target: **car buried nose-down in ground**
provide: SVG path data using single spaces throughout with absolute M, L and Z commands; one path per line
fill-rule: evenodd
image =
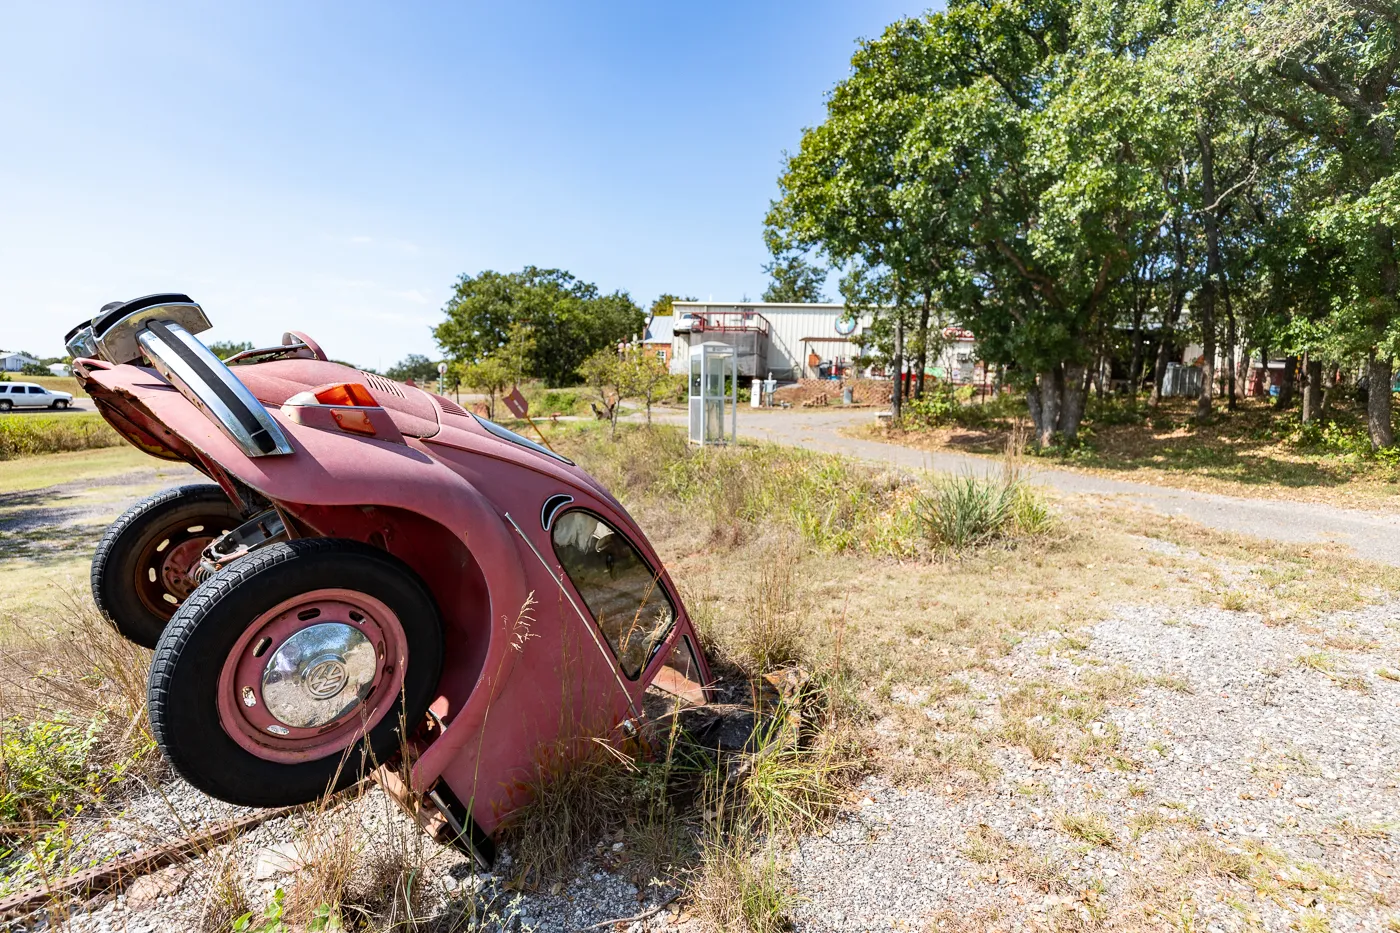
M 628 738 L 637 734 L 648 691 L 691 703 L 705 702 L 709 673 L 679 595 L 646 538 L 617 501 L 574 463 L 439 396 L 331 361 L 313 339 L 288 332 L 280 344 L 219 361 L 195 336 L 210 326 L 202 308 L 184 295 L 163 294 L 108 306 L 67 335 L 75 375 L 105 419 L 130 442 L 155 457 L 187 463 L 213 481 L 164 491 L 132 507 L 108 529 L 94 556 L 92 579 L 95 602 L 125 637 L 154 649 L 147 708 L 158 744 L 175 769 L 195 787 L 231 803 L 263 807 L 299 804 L 356 781 L 376 764 L 395 759 L 412 786 L 384 779 L 429 830 L 490 862 L 492 833 L 531 795 L 543 756 L 567 755 L 592 737 Z

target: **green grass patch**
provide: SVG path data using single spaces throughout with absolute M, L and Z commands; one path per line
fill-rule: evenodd
M 52 416 L 20 414 L 0 416 L 0 461 L 38 455 L 110 447 L 126 443 L 97 413 L 66 413 Z

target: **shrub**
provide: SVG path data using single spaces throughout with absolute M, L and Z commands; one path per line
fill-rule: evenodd
M 0 818 L 9 823 L 52 820 L 71 810 L 69 803 L 74 794 L 97 794 L 101 785 L 100 776 L 88 767 L 103 724 L 100 717 L 85 724 L 73 721 L 66 713 L 49 718 L 26 722 L 18 716 L 0 723 Z
M 56 416 L 17 415 L 0 417 L 0 461 L 35 455 L 116 446 L 126 443 L 98 414 L 69 414 Z
M 925 391 L 923 397 L 910 399 L 902 407 L 903 417 L 908 424 L 915 427 L 938 427 L 957 422 L 965 407 L 972 397 L 975 390 L 970 386 L 959 387 L 944 383 L 940 383 Z
M 935 549 L 962 551 L 1021 536 L 1032 537 L 1048 532 L 1053 523 L 1053 516 L 1040 494 L 1030 486 L 1019 480 L 987 479 L 963 475 L 943 480 L 935 484 L 930 492 L 920 497 L 918 511 L 926 538 Z

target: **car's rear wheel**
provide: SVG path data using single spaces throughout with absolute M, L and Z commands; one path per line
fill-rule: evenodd
M 0 401 L 0 412 L 7 412 L 11 410 L 13 406 L 12 400 L 4 399 Z
M 435 693 L 442 660 L 442 632 L 437 607 L 429 591 L 413 571 L 390 554 L 357 542 L 337 539 L 306 539 L 270 544 L 224 568 L 203 584 L 177 611 L 158 644 L 148 687 L 148 712 L 158 744 L 176 770 L 197 789 L 234 804 L 267 807 L 303 803 L 349 785 L 399 750 L 401 725 L 416 729 Z
M 192 484 L 161 491 L 133 505 L 109 527 L 97 545 L 91 569 L 91 588 L 96 605 L 126 639 L 153 649 L 167 623 L 183 600 L 198 586 L 195 574 L 203 549 L 217 537 L 243 522 L 238 510 L 217 484 Z

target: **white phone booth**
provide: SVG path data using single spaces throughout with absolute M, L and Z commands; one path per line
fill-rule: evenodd
M 734 347 L 720 342 L 704 342 L 690 348 L 689 405 L 689 441 L 702 445 L 734 442 L 737 438 L 737 360 Z M 726 408 L 728 407 L 729 435 L 726 439 Z M 727 379 L 730 393 L 725 392 Z

